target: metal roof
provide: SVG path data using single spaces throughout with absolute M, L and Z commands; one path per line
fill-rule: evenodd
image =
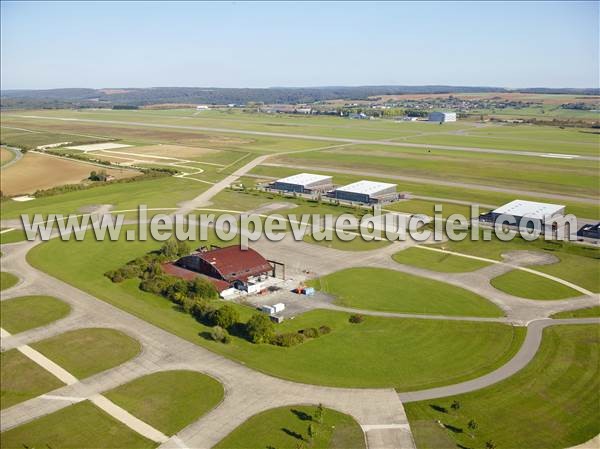
M 161 264 L 162 271 L 169 275 L 178 277 L 188 281 L 192 280 L 198 277 L 201 277 L 206 280 L 213 284 L 217 291 L 220 292 L 230 287 L 229 283 L 225 281 L 201 274 L 178 266 L 171 262 Z
M 249 277 L 271 271 L 272 267 L 264 257 L 254 250 L 249 248 L 243 251 L 240 246 L 231 246 L 193 254 L 214 267 L 224 279 L 230 282 L 234 280 L 245 280 Z
M 492 211 L 495 214 L 514 215 L 512 216 L 542 219 L 546 216 L 552 216 L 562 211 L 565 207 L 564 205 L 560 205 L 547 203 L 542 203 L 516 199 Z
M 276 182 L 301 185 L 304 186 L 308 186 L 316 182 L 327 180 L 331 180 L 333 178 L 330 176 L 307 173 L 302 173 L 294 175 L 288 177 L 277 180 Z
M 362 180 L 357 182 L 344 186 L 338 188 L 335 190 L 346 192 L 364 194 L 370 195 L 374 195 L 384 190 L 398 186 L 395 184 L 369 181 L 367 180 Z

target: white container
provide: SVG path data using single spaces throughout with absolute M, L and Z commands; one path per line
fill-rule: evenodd
M 266 305 L 264 305 L 260 307 L 260 309 L 261 311 L 269 314 L 270 315 L 274 314 L 275 312 L 275 311 L 274 307 Z
M 279 303 L 275 304 L 271 307 L 273 308 L 275 313 L 277 313 L 282 312 L 285 308 L 285 304 L 283 303 Z

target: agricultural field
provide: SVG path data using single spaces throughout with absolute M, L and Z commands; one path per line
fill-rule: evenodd
M 105 170 L 108 175 L 116 179 L 122 179 L 136 176 L 140 174 L 137 170 L 132 170 L 104 168 L 82 162 L 36 153 L 27 153 L 16 163 L 2 171 L 1 189 L 4 195 L 10 196 L 34 193 L 34 192 L 68 184 L 78 184 L 86 181 L 92 171 L 97 171 Z

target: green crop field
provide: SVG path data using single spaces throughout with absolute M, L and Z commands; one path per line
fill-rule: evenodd
M 561 325 L 545 329 L 541 346 L 534 358 L 524 369 L 507 379 L 489 387 L 467 394 L 439 399 L 404 404 L 418 448 L 463 447 L 485 447 L 486 441 L 492 441 L 500 448 L 535 448 L 556 449 L 574 446 L 583 443 L 596 436 L 600 431 L 600 328 L 596 325 Z M 477 431 L 469 430 L 467 423 L 473 419 L 477 424 Z M 457 400 L 461 408 L 456 411 L 449 406 Z
M 140 343 L 123 333 L 114 329 L 96 328 L 89 328 L 70 331 L 32 344 L 31 347 L 38 351 L 78 378 L 82 379 L 121 364 L 136 356 L 141 350 Z
M 45 325 L 64 317 L 70 312 L 70 306 L 64 302 L 52 297 L 46 296 L 26 296 L 3 301 L 0 304 L 0 327 L 13 334 L 37 327 Z
M 283 348 L 270 345 L 255 345 L 235 336 L 231 344 L 223 345 L 202 336 L 208 333 L 209 329 L 189 316 L 181 313 L 166 299 L 140 291 L 136 279 L 114 284 L 102 275 L 106 271 L 120 266 L 132 259 L 160 246 L 157 242 L 98 242 L 89 238 L 81 242 L 66 242 L 55 240 L 45 243 L 31 251 L 28 258 L 33 265 L 102 299 L 182 337 L 244 363 L 253 368 L 281 377 L 303 382 L 342 386 L 391 386 L 404 390 L 440 385 L 478 376 L 499 366 L 515 354 L 522 341 L 523 330 L 502 324 L 412 320 L 369 317 L 361 326 L 348 323 L 348 314 L 328 311 L 309 312 L 279 326 L 277 330 L 284 332 L 309 327 L 329 326 L 334 330 L 331 334 L 292 348 Z M 247 317 L 252 309 L 241 307 Z M 57 257 L 65 261 L 58 265 L 54 262 Z M 355 353 L 365 354 L 359 358 L 353 357 Z
M 7 408 L 19 403 L 64 386 L 62 382 L 43 368 L 16 349 L 11 350 L 0 353 L 0 409 Z
M 352 308 L 395 312 L 425 314 L 435 314 L 457 316 L 469 316 L 496 317 L 503 316 L 502 310 L 484 298 L 466 290 L 436 281 L 392 270 L 372 268 L 353 268 L 334 273 L 323 277 L 313 282 L 316 287 L 326 293 L 333 295 L 336 299 L 336 304 Z
M 214 449 L 276 448 L 285 449 L 294 449 L 309 444 L 311 448 L 320 449 L 362 449 L 366 447 L 363 432 L 359 425 L 349 416 L 333 410 L 324 408 L 322 422 L 318 422 L 314 416 L 318 407 L 312 406 L 299 405 L 268 410 L 252 417 L 236 429 L 215 446 Z M 308 425 L 313 426 L 316 436 L 312 440 L 308 433 Z
M 132 414 L 167 435 L 172 435 L 198 419 L 217 405 L 224 398 L 224 391 L 221 383 L 206 375 L 191 371 L 164 371 L 143 376 L 105 393 L 106 397 Z
M 157 444 L 143 437 L 103 411 L 88 401 L 84 401 L 7 431 L 0 434 L 1 448 L 8 449 L 39 448 L 58 448 L 87 449 L 92 447 L 96 449 L 107 449 L 124 448 L 147 449 L 155 448 Z

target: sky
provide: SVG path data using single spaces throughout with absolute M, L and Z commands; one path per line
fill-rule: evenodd
M 2 89 L 145 87 L 157 86 L 238 87 L 377 85 L 428 85 L 432 84 L 510 87 L 599 87 L 599 2 L 591 2 L 174 2 L 23 2 L 1 1 L 1 31 L 0 80 Z

